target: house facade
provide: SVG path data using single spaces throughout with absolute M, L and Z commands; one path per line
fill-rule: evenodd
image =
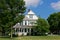
M 25 17 L 21 23 L 18 23 L 14 26 L 13 27 L 15 30 L 15 34 L 22 35 L 27 35 L 29 32 L 31 34 L 32 27 L 35 26 L 36 21 L 38 18 L 32 10 L 29 10 L 27 14 L 26 16 L 25 14 Z

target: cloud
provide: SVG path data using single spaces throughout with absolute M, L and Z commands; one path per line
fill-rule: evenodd
M 51 3 L 52 8 L 54 8 L 56 10 L 60 10 L 60 1 L 59 1 L 55 3 Z
M 41 0 L 24 0 L 26 5 L 24 5 L 28 7 L 29 6 L 34 6 L 34 7 L 38 6 L 39 2 L 41 4 L 44 2 Z

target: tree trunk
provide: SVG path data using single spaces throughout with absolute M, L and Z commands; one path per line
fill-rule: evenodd
M 12 25 L 11 27 L 11 39 L 12 37 Z

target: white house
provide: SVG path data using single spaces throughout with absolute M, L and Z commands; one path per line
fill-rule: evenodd
M 27 35 L 27 33 L 31 33 L 32 26 L 34 26 L 36 22 L 36 21 L 38 18 L 32 10 L 29 10 L 27 15 L 25 15 L 25 17 L 21 23 L 18 23 L 14 26 L 13 27 L 15 30 L 15 34 L 21 35 L 24 34 L 22 35 Z

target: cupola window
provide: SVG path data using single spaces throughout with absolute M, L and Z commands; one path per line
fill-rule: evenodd
M 33 18 L 33 15 L 29 15 L 29 18 Z

